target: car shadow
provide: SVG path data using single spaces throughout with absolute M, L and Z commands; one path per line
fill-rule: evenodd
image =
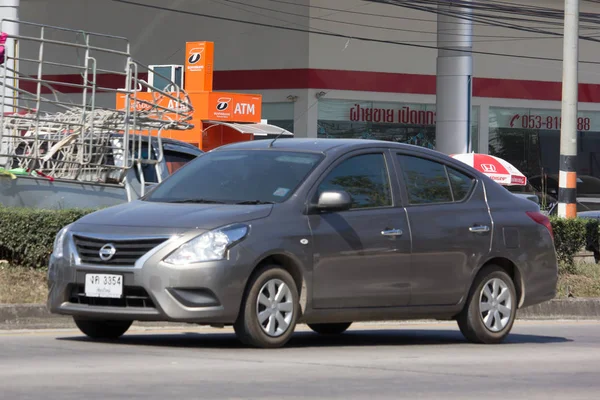
M 467 342 L 458 330 L 421 330 L 417 329 L 363 330 L 348 330 L 343 335 L 329 336 L 322 336 L 312 332 L 296 332 L 284 348 L 344 347 L 407 346 L 457 345 L 461 344 L 475 346 Z M 222 333 L 210 333 L 194 332 L 139 334 L 135 332 L 126 334 L 117 340 L 93 340 L 84 336 L 66 337 L 59 337 L 58 340 L 85 342 L 108 343 L 124 345 L 161 347 L 184 348 L 233 349 L 245 348 L 229 330 Z M 562 337 L 511 333 L 501 345 L 530 344 L 545 344 L 570 342 L 573 340 Z

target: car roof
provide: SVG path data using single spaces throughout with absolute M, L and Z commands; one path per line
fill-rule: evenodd
M 358 149 L 368 147 L 382 147 L 402 149 L 408 149 L 412 151 L 418 151 L 423 150 L 440 154 L 431 150 L 418 146 L 379 140 L 357 139 L 348 139 L 342 138 L 338 139 L 318 138 L 280 138 L 273 143 L 272 148 L 274 149 L 292 151 L 308 151 L 326 153 L 333 151 L 346 151 L 356 148 Z M 222 146 L 214 150 L 258 150 L 267 149 L 273 141 L 272 139 L 262 139 L 235 143 Z
M 307 152 L 326 154 L 327 156 L 336 157 L 340 154 L 355 150 L 374 148 L 385 148 L 395 150 L 404 150 L 415 156 L 423 156 L 443 163 L 456 169 L 477 177 L 485 182 L 493 182 L 490 178 L 483 173 L 459 160 L 444 153 L 421 146 L 409 144 L 380 140 L 335 138 L 336 139 L 322 138 L 287 138 L 275 140 L 272 149 L 277 150 Z M 211 151 L 238 150 L 261 150 L 268 149 L 273 140 L 268 139 L 239 142 L 221 146 Z M 509 196 L 513 193 L 506 191 Z
M 325 154 L 335 157 L 339 154 L 355 150 L 374 148 L 385 148 L 397 150 L 404 150 L 415 155 L 428 156 L 458 169 L 467 170 L 480 178 L 486 179 L 485 175 L 473 168 L 458 160 L 438 151 L 424 147 L 415 145 L 388 141 L 367 139 L 325 138 L 284 138 L 276 140 L 273 144 L 272 149 L 276 150 L 310 152 Z M 271 139 L 261 139 L 234 143 L 218 147 L 211 151 L 236 150 L 261 150 L 268 149 L 273 140 Z
M 205 151 L 203 151 L 196 146 L 190 143 L 175 139 L 161 137 L 161 142 L 168 144 L 176 145 L 197 151 L 198 153 L 202 153 Z
M 163 144 L 167 144 L 176 145 L 194 151 L 199 154 L 204 153 L 203 151 L 193 144 L 176 139 L 163 137 L 161 135 L 160 139 Z M 140 140 L 141 137 L 143 144 L 148 142 L 148 135 L 130 134 L 129 137 L 130 140 Z M 155 136 L 151 136 L 151 139 L 155 146 L 158 141 L 158 138 Z M 122 138 L 124 134 L 116 132 L 112 134 L 114 137 L 118 137 Z

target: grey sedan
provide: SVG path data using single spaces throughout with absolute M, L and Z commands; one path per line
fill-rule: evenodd
M 82 332 L 93 338 L 119 338 L 136 321 L 172 321 L 233 327 L 240 340 L 249 346 L 281 347 L 290 339 L 297 323 L 304 323 L 320 334 L 341 334 L 355 321 L 427 318 L 457 321 L 463 335 L 473 343 L 499 343 L 510 333 L 517 309 L 554 298 L 558 271 L 551 225 L 535 203 L 515 196 L 479 172 L 443 154 L 420 147 L 380 141 L 333 139 L 289 139 L 244 142 L 228 145 L 197 157 L 139 200 L 92 213 L 59 231 L 49 265 L 49 309 L 54 313 L 72 316 Z

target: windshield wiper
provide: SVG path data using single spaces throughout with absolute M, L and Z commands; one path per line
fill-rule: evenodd
M 254 200 L 250 200 L 248 201 L 244 201 L 235 203 L 235 204 L 242 205 L 256 205 L 271 204 L 275 204 L 274 202 L 268 201 Z
M 183 199 L 179 200 L 176 200 L 168 201 L 168 203 L 187 203 L 206 204 L 225 204 L 225 202 L 216 200 L 202 199 Z

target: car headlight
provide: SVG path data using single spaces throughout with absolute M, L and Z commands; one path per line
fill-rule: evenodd
M 57 234 L 55 238 L 53 248 L 53 252 L 54 256 L 58 258 L 62 258 L 64 254 L 64 242 L 69 226 L 66 226 L 61 229 Z
M 185 243 L 169 255 L 163 260 L 167 263 L 177 265 L 182 265 L 201 262 L 222 260 L 225 256 L 229 248 L 245 238 L 250 228 L 246 225 L 240 224 L 236 224 L 207 232 L 196 237 Z

